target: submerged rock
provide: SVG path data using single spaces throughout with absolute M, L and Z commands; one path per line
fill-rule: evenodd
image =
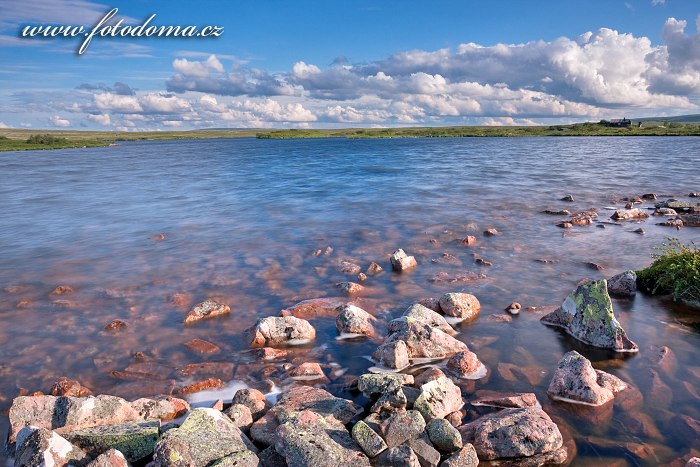
M 583 342 L 597 347 L 608 348 L 620 352 L 638 352 L 638 346 L 628 338 L 623 328 L 615 318 L 610 297 L 607 291 L 607 281 L 603 279 L 598 281 L 590 281 L 581 285 L 571 293 L 557 310 L 540 319 L 544 324 L 562 327 L 572 336 Z
M 259 319 L 254 327 L 247 331 L 250 341 L 250 345 L 253 347 L 271 346 L 289 344 L 313 340 L 316 335 L 315 328 L 306 320 L 292 316 L 284 316 L 282 317 L 271 317 Z
M 552 378 L 547 392 L 550 397 L 557 400 L 594 406 L 602 405 L 613 399 L 616 393 L 626 388 L 626 384 L 614 376 L 599 370 L 594 369 L 590 361 L 575 351 L 570 351 L 560 360 Z
M 441 358 L 449 356 L 462 350 L 467 350 L 467 345 L 438 329 L 425 324 L 412 318 L 402 317 L 392 321 L 390 324 L 390 334 L 387 338 L 387 342 L 404 341 L 409 358 Z
M 476 406 L 483 406 L 501 408 L 516 408 L 541 407 L 534 393 L 503 393 L 487 390 L 480 390 L 475 393 L 476 398 L 470 401 L 471 405 Z
M 221 304 L 208 298 L 207 300 L 195 306 L 187 315 L 184 320 L 185 325 L 191 323 L 204 319 L 214 318 L 215 317 L 230 313 L 230 307 L 225 304 Z
M 451 316 L 468 320 L 475 318 L 479 315 L 480 308 L 480 304 L 478 300 L 474 295 L 465 293 L 445 293 L 439 300 L 440 307 L 445 314 Z
M 643 219 L 649 217 L 649 214 L 645 211 L 641 209 L 637 208 L 625 210 L 616 210 L 610 219 L 619 220 L 628 220 Z
M 630 297 L 635 295 L 637 290 L 637 276 L 635 271 L 628 270 L 614 276 L 609 279 L 607 285 L 607 289 L 610 295 L 613 295 L 621 297 Z
M 368 336 L 373 336 L 375 332 L 372 322 L 377 320 L 373 316 L 361 308 L 354 305 L 348 304 L 341 309 L 336 319 L 336 326 L 339 333 L 361 334 Z
M 392 269 L 395 271 L 404 271 L 413 268 L 417 266 L 417 262 L 413 256 L 407 256 L 403 249 L 398 249 L 391 255 L 390 262 L 391 260 Z
M 341 282 L 336 284 L 336 287 L 343 291 L 345 293 L 349 295 L 358 295 L 364 290 L 364 286 L 363 286 L 354 282 L 345 281 L 347 282 Z
M 335 317 L 337 314 L 337 308 L 345 305 L 348 303 L 348 299 L 339 298 L 316 298 L 299 302 L 292 306 L 281 311 L 281 316 L 293 316 L 299 318 L 307 319 L 326 316 L 330 316 Z

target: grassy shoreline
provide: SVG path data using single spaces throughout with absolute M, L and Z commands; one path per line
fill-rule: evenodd
M 422 127 L 386 128 L 369 129 L 363 128 L 331 129 L 303 129 L 265 130 L 258 129 L 204 130 L 147 132 L 76 131 L 72 130 L 44 130 L 0 129 L 0 151 L 10 151 L 73 148 L 108 146 L 120 141 L 193 139 L 211 139 L 253 137 L 261 139 L 324 138 L 416 138 L 429 137 L 444 138 L 467 137 L 521 137 L 544 136 L 700 136 L 700 123 L 667 123 L 663 125 L 645 122 L 642 126 L 634 125 L 628 128 L 618 128 L 605 126 L 597 123 L 586 123 L 567 125 L 535 126 L 505 126 L 501 127 L 483 126 Z

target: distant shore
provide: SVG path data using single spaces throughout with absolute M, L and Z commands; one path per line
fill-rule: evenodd
M 612 127 L 597 123 L 585 123 L 565 125 L 535 126 L 467 126 L 431 127 L 319 129 L 225 129 L 174 131 L 130 132 L 51 130 L 0 129 L 0 151 L 38 150 L 109 146 L 120 141 L 151 140 L 210 139 L 254 137 L 260 139 L 329 138 L 411 138 L 434 137 L 440 138 L 463 137 L 522 137 L 545 136 L 700 136 L 700 123 L 664 123 L 645 122 L 640 125 L 636 123 L 629 127 Z

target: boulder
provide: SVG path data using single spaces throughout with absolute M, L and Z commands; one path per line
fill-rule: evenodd
M 412 318 L 423 323 L 435 328 L 437 328 L 446 333 L 454 335 L 455 331 L 442 315 L 420 304 L 413 304 L 404 312 L 403 316 Z
M 313 380 L 322 379 L 326 377 L 319 363 L 315 362 L 305 362 L 293 368 L 288 372 L 289 376 L 295 379 L 308 380 Z
M 441 467 L 476 467 L 480 463 L 475 448 L 471 444 L 467 444 L 462 448 L 453 454 L 441 464 Z
M 402 369 L 407 367 L 410 363 L 406 343 L 400 340 L 383 344 L 376 349 L 372 356 L 373 360 L 389 368 L 396 369 Z
M 89 454 L 95 456 L 110 449 L 118 449 L 129 462 L 135 462 L 152 454 L 160 433 L 160 422 L 156 420 L 137 422 L 126 422 L 81 429 L 64 433 L 63 437 Z
M 541 408 L 521 408 L 516 409 L 506 409 L 487 415 L 459 428 L 464 443 L 472 443 L 480 460 L 491 460 L 507 458 L 517 458 L 533 456 L 558 450 L 563 444 L 562 436 L 557 426 Z
M 450 453 L 462 449 L 463 443 L 460 432 L 448 421 L 442 418 L 438 418 L 430 421 L 427 425 L 427 433 L 431 441 L 436 448 L 444 452 Z
M 391 448 L 384 451 L 375 459 L 374 464 L 375 467 L 422 467 L 418 458 L 408 444 L 402 444 L 402 445 Z
M 240 451 L 228 455 L 209 464 L 209 467 L 260 467 L 261 461 L 255 453 L 251 451 Z
M 446 366 L 448 370 L 459 378 L 468 379 L 477 379 L 486 375 L 485 366 L 480 362 L 475 353 L 468 350 L 464 350 L 454 354 L 447 362 Z
M 635 295 L 637 290 L 637 276 L 635 271 L 628 270 L 614 276 L 609 279 L 607 283 L 608 294 L 621 297 L 630 297 Z
M 369 459 L 355 442 L 342 423 L 333 418 L 326 419 L 320 415 L 309 410 L 305 410 L 290 416 L 276 431 L 275 450 L 284 457 L 289 467 L 323 466 L 370 466 Z
M 354 305 L 348 304 L 341 309 L 336 319 L 336 327 L 339 333 L 357 334 L 369 336 L 373 336 L 375 332 L 372 322 L 377 320 L 373 316 L 361 308 Z
M 630 220 L 643 219 L 649 217 L 649 214 L 645 211 L 641 209 L 637 208 L 621 210 L 616 210 L 610 219 L 619 220 Z
M 460 388 L 453 383 L 451 379 L 444 376 L 435 380 L 427 382 L 420 388 L 421 393 L 414 403 L 414 408 L 420 412 L 425 420 L 430 421 L 436 418 L 443 418 L 453 412 L 460 410 L 464 405 Z
M 206 465 L 231 454 L 250 450 L 257 452 L 256 448 L 234 424 L 228 417 L 215 409 L 205 408 L 199 408 L 191 411 L 181 426 L 167 431 L 157 442 L 153 459 L 154 467 L 177 466 Z
M 467 320 L 475 319 L 479 314 L 480 308 L 480 304 L 478 300 L 474 295 L 465 293 L 445 293 L 439 300 L 440 306 L 442 310 L 446 315 Z
M 281 345 L 292 345 L 298 343 L 303 343 L 315 339 L 316 333 L 315 328 L 306 320 L 292 316 L 285 316 L 281 317 L 270 317 L 259 319 L 255 325 L 247 331 L 249 338 L 250 345 L 253 347 L 259 347 Z
M 426 433 L 422 433 L 419 437 L 409 441 L 407 443 L 418 459 L 421 467 L 437 467 L 440 462 L 441 456 L 440 452 L 437 451 L 431 442 L 430 439 Z
M 393 270 L 401 272 L 415 267 L 418 264 L 413 256 L 407 256 L 403 249 L 398 249 L 391 255 L 390 260 Z
M 607 282 L 604 278 L 598 281 L 590 281 L 579 286 L 570 293 L 560 308 L 540 319 L 544 324 L 561 327 L 578 340 L 597 347 L 608 348 L 620 352 L 638 352 L 638 346 L 628 338 L 624 330 L 615 317 L 610 297 L 607 290 Z
M 426 423 L 421 413 L 415 410 L 395 411 L 386 419 L 380 425 L 381 434 L 388 447 L 392 448 L 419 437 L 426 427 Z
M 73 381 L 66 377 L 60 377 L 54 384 L 51 389 L 50 393 L 54 396 L 84 397 L 92 394 L 88 388 L 83 387 L 78 381 Z
M 232 405 L 243 405 L 249 409 L 253 420 L 257 420 L 264 416 L 267 411 L 271 408 L 271 404 L 266 399 L 262 392 L 253 388 L 246 388 L 237 390 L 232 399 Z
M 123 454 L 119 451 L 115 449 L 110 449 L 105 452 L 101 454 L 86 466 L 89 467 L 127 467 L 130 465 L 127 461 Z
M 222 304 L 208 298 L 207 300 L 195 306 L 185 317 L 184 322 L 186 324 L 192 323 L 204 319 L 208 319 L 230 313 L 230 308 L 227 304 Z
M 56 433 L 48 429 L 31 426 L 28 426 L 21 429 L 16 435 L 15 466 L 67 466 L 72 462 L 87 460 L 87 454 Z
M 363 421 L 359 421 L 352 427 L 352 438 L 370 458 L 376 457 L 378 455 L 387 448 L 387 444 L 381 436 Z
M 361 267 L 357 264 L 350 261 L 344 260 L 340 260 L 338 264 L 338 271 L 350 275 L 358 275 L 361 271 Z
M 336 397 L 322 389 L 305 386 L 297 386 L 282 394 L 278 401 L 269 412 L 282 424 L 292 413 L 307 410 L 311 410 L 316 413 L 325 417 L 331 416 L 343 423 L 348 423 L 363 409 L 352 401 Z
M 397 373 L 382 373 L 376 374 L 369 373 L 361 375 L 358 379 L 357 386 L 359 390 L 369 397 L 377 394 L 381 394 L 390 388 L 396 387 L 400 387 L 403 385 L 409 385 L 414 383 L 414 378 L 412 375 Z
M 467 345 L 438 329 L 425 324 L 412 318 L 403 317 L 390 321 L 389 330 L 390 334 L 387 338 L 385 342 L 389 343 L 401 340 L 405 342 L 409 358 L 441 358 L 446 357 L 463 350 L 467 350 Z
M 349 295 L 358 295 L 364 290 L 364 286 L 363 286 L 354 282 L 345 281 L 347 282 L 341 282 L 336 284 L 336 287 L 345 293 Z M 359 278 L 359 273 L 358 276 Z
M 547 392 L 550 397 L 556 400 L 593 406 L 601 406 L 614 398 L 615 393 L 619 392 L 628 386 L 616 377 L 602 371 L 594 369 L 590 361 L 575 351 L 570 351 L 560 360 L 552 378 Z

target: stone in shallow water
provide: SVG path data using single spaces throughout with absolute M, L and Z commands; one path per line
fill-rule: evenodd
M 401 369 L 407 367 L 410 363 L 406 344 L 404 341 L 399 340 L 383 344 L 376 349 L 372 356 L 375 361 L 389 368 L 396 369 Z
M 69 441 L 91 455 L 96 455 L 112 448 L 120 451 L 128 461 L 134 462 L 152 454 L 160 432 L 160 421 L 131 422 L 127 422 L 116 424 L 98 426 L 64 433 L 63 436 Z
M 251 347 L 257 347 L 281 345 L 303 341 L 314 340 L 316 335 L 315 328 L 306 320 L 292 316 L 285 316 L 281 317 L 270 317 L 259 319 L 255 326 L 247 331 Z
M 449 316 L 470 320 L 478 316 L 480 309 L 480 303 L 474 295 L 465 293 L 445 293 L 439 300 L 440 306 L 443 312 Z
M 614 276 L 608 280 L 607 287 L 609 294 L 621 297 L 630 297 L 636 294 L 637 287 L 636 283 L 637 277 L 636 273 L 632 270 L 628 270 Z
M 627 388 L 626 384 L 614 376 L 593 368 L 591 362 L 574 350 L 566 354 L 559 362 L 549 386 L 547 393 L 552 399 L 568 402 L 576 402 L 593 406 L 602 405 L 613 399 L 615 393 Z
M 339 333 L 359 334 L 369 336 L 373 336 L 375 332 L 372 322 L 377 320 L 374 317 L 361 308 L 354 305 L 348 304 L 341 309 L 336 319 L 336 327 Z
M 335 317 L 337 314 L 337 308 L 347 304 L 348 300 L 344 298 L 316 298 L 299 302 L 292 306 L 281 311 L 281 316 L 294 316 L 294 317 L 307 319 L 325 316 L 331 316 Z
M 453 355 L 447 362 L 447 369 L 460 378 L 468 378 L 476 374 L 479 370 L 483 368 L 483 364 L 480 362 L 475 353 L 468 350 L 464 350 Z
M 412 318 L 404 317 L 393 320 L 390 324 L 390 333 L 385 342 L 405 341 L 409 358 L 441 358 L 449 356 L 462 350 L 466 350 L 467 346 L 462 342 L 436 328 L 434 328 Z
M 638 352 L 638 346 L 628 338 L 623 328 L 615 318 L 610 297 L 607 291 L 607 281 L 603 279 L 598 281 L 590 281 L 579 286 L 568 296 L 560 308 L 540 319 L 545 324 L 565 328 L 569 334 L 583 342 L 597 347 L 608 348 L 620 352 Z
M 455 331 L 442 315 L 420 304 L 413 304 L 404 312 L 403 316 L 415 319 L 432 327 L 438 328 L 440 330 L 449 334 L 455 334 Z
M 184 320 L 185 325 L 191 323 L 204 319 L 214 318 L 215 317 L 230 313 L 230 308 L 228 305 L 219 303 L 208 298 L 207 300 L 195 306 L 187 315 Z
M 404 271 L 413 268 L 417 266 L 417 262 L 413 256 L 407 256 L 403 249 L 398 249 L 391 255 L 390 260 L 391 264 L 394 271 Z
M 503 393 L 495 391 L 485 390 L 480 390 L 475 393 L 476 399 L 472 399 L 470 403 L 475 406 L 482 406 L 502 408 L 514 408 L 541 407 L 534 393 Z
M 208 341 L 196 338 L 189 341 L 185 345 L 188 349 L 194 352 L 202 354 L 211 354 L 220 352 L 220 347 Z

